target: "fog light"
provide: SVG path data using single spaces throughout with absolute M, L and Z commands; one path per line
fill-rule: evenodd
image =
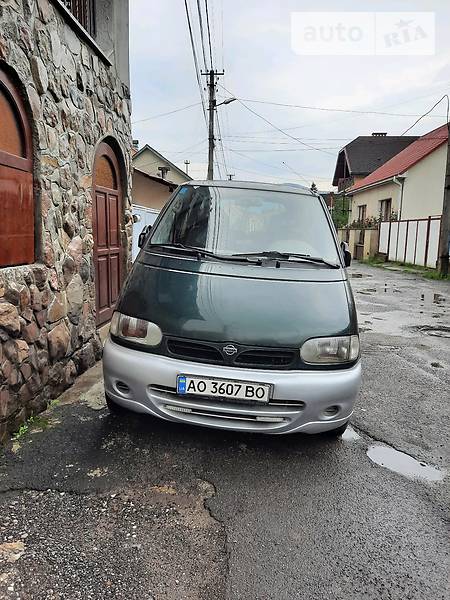
M 125 383 L 121 381 L 117 381 L 116 384 L 116 388 L 119 393 L 126 395 L 130 393 L 130 389 L 128 385 Z
M 182 407 L 174 405 L 165 405 L 165 408 L 170 411 L 184 413 L 191 413 L 192 411 L 190 408 Z
M 337 415 L 339 411 L 340 410 L 338 406 L 334 405 L 329 407 L 323 411 L 323 417 L 326 418 L 331 418 Z

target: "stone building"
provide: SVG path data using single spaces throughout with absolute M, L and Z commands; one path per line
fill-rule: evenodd
M 130 261 L 132 225 L 130 191 L 130 164 L 131 150 L 128 42 L 128 0 L 1 0 L 0 5 L 0 440 L 30 415 L 41 410 L 99 358 L 102 351 L 97 329 L 109 320 L 121 283 Z

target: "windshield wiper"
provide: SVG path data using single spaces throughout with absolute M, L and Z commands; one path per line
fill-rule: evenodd
M 235 257 L 262 257 L 277 260 L 283 260 L 295 262 L 309 262 L 319 264 L 323 264 L 331 268 L 340 268 L 339 264 L 330 262 L 323 258 L 319 257 L 315 257 L 307 254 L 293 253 L 288 253 L 276 251 L 259 251 L 261 252 L 241 253 L 231 255 Z
M 148 249 L 159 247 L 161 248 L 174 249 L 179 249 L 196 255 L 199 259 L 203 256 L 225 261 L 246 262 L 250 262 L 257 265 L 257 261 L 253 261 L 248 257 L 244 255 L 241 256 L 237 255 L 220 255 L 202 248 L 183 244 L 179 242 L 174 243 L 153 243 L 147 245 Z

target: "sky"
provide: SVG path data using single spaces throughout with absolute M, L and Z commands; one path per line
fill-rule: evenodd
M 226 72 L 219 80 L 218 101 L 236 96 L 234 103 L 217 107 L 221 137 L 216 143 L 215 178 L 225 178 L 229 172 L 238 180 L 285 182 L 310 185 L 313 180 L 320 190 L 330 190 L 338 150 L 357 136 L 380 132 L 399 136 L 450 90 L 450 4 L 447 0 L 383 0 L 359 2 L 347 0 L 341 2 L 278 0 L 207 0 L 215 69 Z M 161 2 L 130 0 L 130 54 L 133 136 L 141 146 L 147 143 L 184 170 L 189 159 L 189 174 L 196 179 L 206 178 L 207 164 L 207 129 L 201 105 L 187 23 L 184 0 L 165 0 Z M 339 42 L 352 32 L 352 18 L 364 24 L 373 12 L 432 12 L 435 16 L 435 44 L 418 55 L 373 55 L 341 55 Z M 347 27 L 343 34 L 323 20 L 323 28 L 308 29 L 310 35 L 337 43 L 325 45 L 325 55 L 306 54 L 298 47 L 299 31 L 291 27 L 291 13 L 301 13 L 301 24 L 308 23 L 306 13 L 337 10 L 343 13 L 330 21 Z M 445 123 L 447 104 L 443 100 L 432 112 L 411 129 L 408 135 L 421 135 Z M 408 23 L 408 32 L 417 35 L 424 31 L 427 45 L 433 40 L 425 17 L 408 14 L 399 19 L 399 28 Z M 188 0 L 200 66 L 203 62 L 196 0 Z M 203 13 L 203 26 L 206 31 L 205 0 L 199 0 Z M 265 102 L 293 105 L 312 108 L 283 107 Z M 365 14 L 353 16 L 348 13 L 360 11 L 363 4 Z M 395 115 L 366 114 L 370 111 L 391 113 Z M 209 67 L 209 51 L 206 37 L 206 57 Z M 169 115 L 158 116 L 179 109 L 184 109 Z

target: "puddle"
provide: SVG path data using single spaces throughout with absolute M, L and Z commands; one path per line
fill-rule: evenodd
M 442 294 L 436 293 L 429 291 L 422 293 L 421 294 L 420 298 L 422 302 L 430 302 L 434 304 L 441 304 L 446 301 L 446 299 Z
M 348 426 L 346 430 L 342 436 L 341 435 L 341 439 L 347 442 L 351 442 L 356 441 L 362 437 L 354 430 L 352 426 Z
M 439 326 L 432 326 L 424 325 L 417 328 L 418 330 L 426 335 L 435 337 L 450 338 L 450 327 L 444 326 L 445 325 Z
M 390 470 L 413 480 L 421 479 L 431 482 L 442 481 L 446 474 L 435 467 L 430 466 L 423 462 L 418 461 L 412 457 L 406 454 L 384 445 L 378 444 L 372 444 L 367 451 L 367 456 L 375 463 Z

